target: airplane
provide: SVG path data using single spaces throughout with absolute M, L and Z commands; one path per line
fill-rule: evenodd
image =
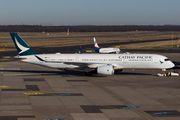
M 120 49 L 118 48 L 101 48 L 99 47 L 95 38 L 96 37 L 93 38 L 94 42 L 94 50 L 98 53 L 119 53 L 120 51 Z
M 153 54 L 63 54 L 59 53 L 53 54 L 36 54 L 17 33 L 10 33 L 11 36 L 16 48 L 18 52 L 18 56 L 15 56 L 15 58 L 19 58 L 22 60 L 21 61 L 30 63 L 43 66 L 60 69 L 77 69 L 84 70 L 84 72 L 89 73 L 95 70 L 97 74 L 106 75 L 113 75 L 115 70 L 120 70 L 128 68 L 135 69 L 135 68 L 154 69 L 161 69 L 166 70 L 166 69 L 174 67 L 174 64 L 166 57 L 161 55 Z

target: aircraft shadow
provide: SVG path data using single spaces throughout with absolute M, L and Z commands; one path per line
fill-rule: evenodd
M 116 74 L 119 75 L 117 74 L 122 75 L 151 75 L 153 74 L 145 73 L 137 73 L 125 72 L 115 72 L 115 76 Z
M 12 72 L 16 73 L 14 72 L 25 73 L 37 73 L 45 75 L 74 75 L 81 76 L 82 74 L 82 72 L 80 71 L 64 70 L 62 71 L 49 71 L 35 70 L 0 70 L 0 72 Z
M 49 71 L 35 70 L 0 70 L 0 72 L 10 72 L 14 73 L 12 72 L 17 73 L 15 72 L 24 73 L 37 73 L 45 75 L 69 75 L 82 76 L 86 76 L 99 77 L 103 77 L 106 75 L 100 75 L 96 74 L 90 75 L 85 75 L 83 71 L 68 70 L 58 71 Z M 151 75 L 153 74 L 143 73 L 138 73 L 124 72 L 115 72 L 115 75 Z

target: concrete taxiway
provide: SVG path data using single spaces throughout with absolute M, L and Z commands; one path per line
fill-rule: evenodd
M 180 119 L 180 77 L 158 77 L 156 74 L 162 70 L 136 70 L 129 69 L 125 70 L 121 73 L 117 73 L 112 76 L 103 76 L 99 75 L 87 76 L 83 76 L 82 71 L 61 70 L 53 69 L 16 61 L 12 61 L 8 62 L 0 62 L 0 120 L 47 120 L 51 119 L 64 120 L 130 120 L 160 120 L 167 119 L 176 120 Z M 179 59 L 178 54 L 167 54 L 165 55 L 175 60 Z

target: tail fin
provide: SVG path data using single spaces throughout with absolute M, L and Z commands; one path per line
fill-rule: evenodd
M 18 53 L 20 56 L 27 55 L 35 55 L 36 54 L 26 43 L 17 33 L 10 33 L 10 34 L 15 45 L 17 49 Z
M 83 52 L 83 49 L 80 45 L 80 48 Z
M 94 39 L 94 47 L 96 48 L 100 48 L 98 45 L 96 40 L 94 36 L 93 41 Z
M 96 37 L 93 38 L 94 42 L 94 49 L 98 54 L 99 52 L 100 47 L 99 47 L 95 38 Z

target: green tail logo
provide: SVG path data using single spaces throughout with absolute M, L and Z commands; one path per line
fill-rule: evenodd
M 11 36 L 16 47 L 18 51 L 18 54 L 22 56 L 25 55 L 35 55 L 36 54 L 25 42 L 17 33 L 10 33 Z

